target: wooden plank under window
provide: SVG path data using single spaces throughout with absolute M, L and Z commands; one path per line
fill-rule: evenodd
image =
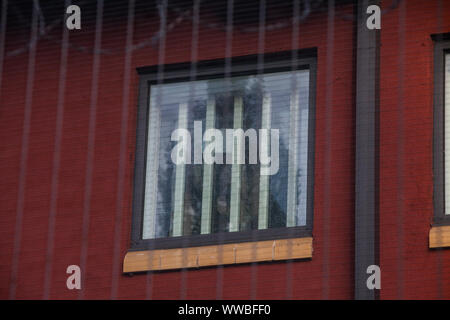
M 295 259 L 307 259 L 312 258 L 313 249 L 311 237 L 298 238 L 237 243 L 230 244 L 183 248 L 140 251 L 132 251 L 127 253 L 124 260 L 123 273 L 177 269 L 184 268 L 196 268 L 209 266 L 247 263 L 269 261 L 275 261 Z
M 450 226 L 433 226 L 430 231 L 429 234 L 429 248 L 437 248 L 450 247 Z

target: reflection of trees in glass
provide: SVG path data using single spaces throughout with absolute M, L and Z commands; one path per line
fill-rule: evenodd
M 280 165 L 278 173 L 274 175 L 270 176 L 269 197 L 269 228 L 278 227 L 286 227 L 287 209 L 287 197 L 288 175 L 288 146 L 280 138 L 279 149 L 279 157 Z
M 202 139 L 206 125 L 206 109 L 207 97 L 215 97 L 215 128 L 221 130 L 223 138 L 223 164 L 214 164 L 212 175 L 211 232 L 229 232 L 232 164 L 226 164 L 226 137 L 225 130 L 234 128 L 234 99 L 237 94 L 243 98 L 242 128 L 244 132 L 249 129 L 256 129 L 258 142 L 260 138 L 259 131 L 262 125 L 263 97 L 264 92 L 269 85 L 271 92 L 270 124 L 271 129 L 278 129 L 280 134 L 279 147 L 279 170 L 275 175 L 269 176 L 268 223 L 269 228 L 286 226 L 289 165 L 290 113 L 290 102 L 291 90 L 290 86 L 282 87 L 286 80 L 285 75 L 273 76 L 266 75 L 259 77 L 234 78 L 228 82 L 221 80 L 204 81 L 202 96 L 194 95 L 188 106 L 188 129 L 191 134 L 191 161 L 194 157 L 194 121 L 202 121 Z M 200 234 L 202 209 L 203 176 L 204 166 L 197 164 L 185 164 L 185 177 L 176 182 L 176 167 L 171 158 L 171 152 L 177 142 L 171 140 L 171 134 L 178 126 L 179 109 L 180 103 L 167 103 L 160 106 L 159 150 L 158 158 L 159 164 L 157 181 L 158 189 L 155 221 L 157 238 L 171 236 L 174 210 L 174 197 L 175 183 L 184 183 L 183 235 Z M 260 164 L 250 164 L 250 146 L 248 137 L 245 141 L 245 164 L 241 165 L 240 182 L 239 231 L 258 229 L 260 186 Z M 295 220 L 296 225 L 305 224 L 307 182 L 307 159 L 303 153 L 307 151 L 307 147 L 299 142 L 295 172 L 296 187 Z M 304 108 L 305 123 L 300 112 L 296 124 L 299 128 L 299 138 L 305 139 L 308 133 L 307 124 L 308 112 Z M 307 105 L 307 93 L 303 93 L 302 103 Z M 170 97 L 174 102 L 178 97 Z M 188 100 L 180 98 L 184 103 Z M 177 95 L 184 94 L 177 91 Z
M 269 177 L 269 228 L 286 226 L 287 208 L 290 109 L 289 98 L 283 92 L 272 94 L 271 128 L 280 130 L 279 153 L 279 171 L 274 175 Z M 176 142 L 170 141 L 171 132 L 178 127 L 178 104 L 163 107 L 161 114 L 160 133 L 160 145 L 158 179 L 158 200 L 156 219 L 156 237 L 168 237 L 171 233 L 173 216 L 175 180 L 175 166 L 171 159 L 171 152 Z M 252 129 L 258 130 L 261 126 L 263 88 L 260 81 L 254 78 L 248 79 L 240 91 L 232 94 L 216 94 L 216 128 L 222 129 L 223 138 L 227 137 L 224 129 L 233 128 L 234 104 L 234 95 L 239 94 L 243 96 L 244 111 L 243 116 L 243 130 Z M 245 139 L 245 164 L 241 166 L 240 231 L 258 229 L 260 164 L 249 164 L 249 139 Z M 185 172 L 185 182 L 183 225 L 183 235 L 200 234 L 202 206 L 203 176 L 203 166 L 196 164 L 187 164 Z M 223 164 L 214 164 L 214 170 L 212 208 L 212 232 L 227 232 L 229 227 L 231 179 L 231 165 L 226 164 L 225 152 L 223 156 Z M 202 121 L 202 136 L 205 129 L 206 107 L 206 100 L 189 103 L 189 112 L 188 129 L 191 134 L 191 157 L 194 158 L 194 121 Z M 306 192 L 306 185 L 302 182 L 306 173 L 302 166 L 307 164 L 297 164 L 296 177 L 296 224 L 300 223 L 298 215 L 299 210 L 304 211 Z M 307 150 L 299 150 L 297 161 L 300 161 L 300 153 Z M 227 145 L 224 140 L 224 152 Z
M 289 95 L 285 94 L 288 92 L 281 92 L 276 94 L 272 94 L 272 108 L 271 110 L 272 128 L 279 130 L 280 137 L 279 144 L 279 171 L 270 177 L 269 188 L 269 228 L 276 227 L 286 227 L 287 209 L 287 198 L 288 176 L 289 142 L 290 106 L 289 99 Z
M 158 184 L 158 191 L 156 215 L 155 224 L 156 222 L 156 237 L 166 237 L 170 236 L 172 227 L 171 221 L 173 217 L 173 201 L 175 182 L 175 166 L 171 159 L 171 152 L 176 143 L 171 140 L 172 131 L 176 129 L 178 124 L 178 104 L 173 104 L 169 105 L 162 105 L 160 115 L 160 131 L 158 180 L 154 182 Z
M 299 216 L 299 212 L 304 212 L 304 214 L 306 214 L 306 210 L 301 210 L 307 208 L 302 208 L 301 205 L 302 197 L 306 197 L 306 190 L 303 190 L 304 187 L 302 183 L 302 180 L 306 174 L 306 173 L 307 172 L 303 173 L 304 170 L 299 166 L 299 167 L 296 172 L 296 204 L 295 209 L 296 207 L 295 220 L 295 226 L 299 226 L 301 222 Z M 306 199 L 302 200 L 305 202 Z M 304 164 L 300 163 L 302 164 L 300 165 L 306 165 Z
M 258 225 L 259 195 L 260 171 L 260 164 L 250 164 L 249 161 L 250 150 L 249 139 L 245 140 L 245 163 L 241 168 L 241 191 L 240 214 L 240 230 L 250 230 L 257 229 Z M 243 130 L 252 129 L 258 130 L 261 126 L 263 92 L 262 83 L 255 78 L 247 80 L 243 91 L 244 113 L 243 126 Z
M 271 115 L 275 121 L 279 123 L 280 135 L 279 157 L 280 162 L 279 173 L 270 177 L 270 210 L 269 227 L 285 227 L 287 219 L 287 196 L 288 190 L 289 158 L 290 120 L 289 111 L 290 106 L 288 102 L 279 102 L 277 112 L 283 114 L 282 116 Z M 296 122 L 298 135 L 297 144 L 297 157 L 295 165 L 295 204 L 294 208 L 295 212 L 293 212 L 295 224 L 297 226 L 305 223 L 306 208 L 307 184 L 306 180 L 307 178 L 307 145 L 300 144 L 300 139 L 307 142 L 308 126 L 308 122 L 307 113 L 303 115 L 304 119 L 300 118 L 300 111 Z
M 223 160 L 223 164 L 214 164 L 213 182 L 212 209 L 211 215 L 212 223 L 212 227 L 211 229 L 213 233 L 222 232 L 227 232 L 229 229 L 230 207 L 231 177 L 231 165 L 226 165 L 225 149 L 222 156 Z M 222 136 L 225 137 L 225 129 L 229 128 L 233 128 L 233 117 L 234 113 L 233 106 L 233 96 L 229 94 L 216 94 L 216 113 L 215 128 L 216 128 L 222 131 Z M 224 149 L 226 148 L 226 144 L 224 142 Z
M 186 171 L 184 205 L 183 228 L 183 235 L 200 234 L 201 223 L 203 180 L 203 166 L 198 164 L 190 164 L 186 166 Z M 188 129 L 191 134 L 191 140 L 192 152 L 191 156 L 194 160 L 194 121 L 202 121 L 202 137 L 205 130 L 206 106 L 206 101 L 202 101 L 194 101 L 189 104 L 189 112 Z

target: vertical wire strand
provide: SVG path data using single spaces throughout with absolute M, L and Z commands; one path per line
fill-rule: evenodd
M 329 299 L 329 282 L 330 264 L 329 260 L 330 232 L 331 204 L 330 198 L 331 188 L 331 164 L 332 128 L 333 96 L 334 62 L 334 39 L 335 7 L 335 0 L 328 0 L 327 42 L 326 63 L 326 82 L 325 105 L 325 126 L 324 159 L 324 177 L 323 234 L 323 238 L 322 289 L 322 299 Z
M 117 177 L 116 206 L 116 212 L 114 224 L 114 247 L 113 252 L 111 288 L 110 299 L 113 300 L 117 298 L 118 294 L 118 289 L 120 274 L 120 258 L 122 238 L 122 222 L 125 174 L 127 154 L 127 141 L 128 133 L 129 111 L 131 68 L 134 30 L 135 8 L 135 0 L 128 1 L 128 8 L 127 25 L 125 51 L 124 66 L 124 75 L 123 79 L 121 121 L 120 135 L 119 158 Z
M 2 9 L 0 27 L 0 97 L 1 99 L 2 87 L 3 72 L 5 53 L 5 39 L 6 35 L 7 19 L 8 5 L 8 1 L 6 0 L 2 0 Z
M 403 227 L 404 205 L 404 181 L 403 177 L 404 173 L 404 145 L 405 141 L 404 134 L 404 80 L 404 69 L 405 47 L 405 27 L 406 1 L 402 1 L 399 7 L 398 28 L 398 54 L 397 58 L 398 72 L 397 76 L 399 87 L 398 85 L 397 122 L 398 133 L 397 140 L 397 159 L 396 163 L 397 173 L 397 232 L 398 236 L 397 251 L 397 298 L 402 299 L 404 295 L 404 280 L 403 275 L 404 269 L 403 260 L 403 250 L 404 232 Z
M 80 258 L 80 268 L 82 273 L 81 282 L 81 289 L 79 292 L 78 299 L 84 299 L 85 293 L 85 281 L 87 272 L 86 268 L 89 245 L 89 237 L 90 219 L 91 201 L 95 146 L 98 91 L 99 77 L 99 73 L 101 58 L 102 24 L 103 26 L 103 0 L 97 0 L 96 16 L 95 39 L 94 46 L 92 72 L 92 79 L 90 101 L 89 125 L 87 159 L 83 200 L 82 240 Z
M 444 297 L 444 285 L 443 270 L 444 266 L 443 259 L 443 252 L 442 248 L 437 248 L 437 267 L 438 271 L 437 282 L 438 299 L 443 299 Z M 444 32 L 443 23 L 443 5 L 442 0 L 438 0 L 437 3 L 437 29 L 437 33 L 442 33 Z
M 297 51 L 299 48 L 299 20 L 300 4 L 299 0 L 293 0 L 293 9 L 292 30 L 291 45 L 293 52 L 291 59 L 291 68 L 293 73 L 297 68 L 297 60 L 298 56 Z M 292 281 L 293 273 L 293 267 L 292 260 L 289 259 L 286 263 L 286 279 L 285 287 L 286 299 L 292 299 L 293 293 L 293 285 Z M 295 94 L 298 90 L 297 76 L 294 72 L 291 77 L 291 97 L 295 97 L 294 92 Z M 298 125 L 297 122 L 297 114 L 291 115 L 291 117 L 295 120 L 290 124 L 294 124 L 294 127 Z M 291 256 L 292 252 L 292 244 L 289 240 L 288 245 L 288 256 Z M 296 130 L 290 129 L 290 133 L 294 132 L 294 136 L 291 135 L 289 139 L 294 139 L 295 142 Z M 296 152 L 294 147 L 295 150 L 289 149 L 289 154 L 294 151 L 294 156 L 296 156 Z M 286 223 L 288 223 L 288 216 L 286 218 Z M 296 161 L 293 166 L 297 166 Z M 292 214 L 289 212 L 287 212 L 287 215 Z M 289 211 L 289 202 L 287 207 Z M 289 191 L 289 184 L 288 189 Z
M 188 104 L 192 101 L 195 96 L 195 90 L 196 90 L 194 81 L 196 80 L 197 74 L 198 48 L 199 26 L 199 16 L 201 0 L 194 0 L 192 12 L 193 16 L 192 21 L 191 51 L 190 85 L 190 90 L 189 95 Z M 188 272 L 184 267 L 181 271 L 180 284 L 180 299 L 185 300 L 187 296 L 188 288 Z M 186 250 L 183 250 L 183 265 L 186 265 L 187 259 L 188 259 Z M 183 243 L 183 248 L 189 247 L 189 238 L 185 238 L 187 239 Z M 184 231 L 184 225 L 183 228 Z
M 58 194 L 61 151 L 61 146 L 63 127 L 65 99 L 66 77 L 67 66 L 68 46 L 69 32 L 63 23 L 62 30 L 61 55 L 59 73 L 59 82 L 56 111 L 56 119 L 54 145 L 54 149 L 52 165 L 51 192 L 50 195 L 50 208 L 48 222 L 48 230 L 47 243 L 46 260 L 44 278 L 44 282 L 43 299 L 49 299 L 50 295 L 52 275 L 54 248 L 54 242 L 55 226 L 57 211 Z M 71 3 L 71 0 L 66 0 L 65 5 L 66 9 Z
M 160 84 L 163 82 L 164 72 L 164 66 L 166 46 L 167 17 L 167 7 L 168 3 L 167 0 L 161 0 L 158 4 L 158 8 L 160 20 L 160 24 L 159 28 L 160 32 L 158 52 L 158 60 L 157 79 L 157 83 Z M 152 299 L 153 291 L 153 272 L 148 272 L 146 279 L 146 299 Z M 153 258 L 151 254 L 149 256 L 149 263 L 151 264 Z M 155 104 L 158 105 L 159 101 Z
M 15 299 L 16 295 L 19 260 L 21 246 L 23 215 L 24 214 L 27 168 L 30 128 L 33 99 L 33 93 L 35 73 L 36 52 L 38 32 L 38 15 L 37 0 L 34 0 L 32 12 L 30 38 L 30 43 L 28 57 L 27 77 L 23 127 L 21 144 L 20 169 L 18 183 L 18 191 L 16 213 L 16 219 L 14 236 L 13 253 L 11 267 L 11 272 L 9 296 L 10 299 Z
M 232 53 L 233 45 L 232 47 L 233 35 L 233 18 L 234 4 L 234 0 L 228 0 L 227 3 L 226 33 L 225 64 L 225 79 L 226 85 L 229 89 L 231 85 L 230 82 L 231 71 L 231 67 L 232 61 L 231 62 Z M 223 299 L 223 287 L 224 269 L 223 265 L 219 265 L 216 270 L 216 299 Z M 223 251 L 222 247 L 223 241 L 223 237 L 222 234 L 219 238 L 219 247 L 218 254 L 219 262 L 221 262 L 223 258 Z M 227 90 L 228 92 L 231 90 Z
M 263 75 L 264 67 L 265 37 L 266 37 L 265 31 L 266 25 L 266 0 L 260 0 L 259 6 L 259 10 L 258 41 L 258 48 L 257 73 L 258 77 Z M 257 289 L 258 267 L 258 263 L 253 262 L 251 266 L 250 292 L 250 299 L 255 300 L 257 297 Z M 254 232 L 252 236 L 253 240 L 252 251 L 252 260 L 255 261 L 256 260 L 257 240 L 256 232 Z M 268 116 L 270 120 L 270 112 Z M 260 195 L 262 190 L 259 190 Z M 261 174 L 260 177 L 261 180 Z M 259 219 L 259 213 L 258 216 Z

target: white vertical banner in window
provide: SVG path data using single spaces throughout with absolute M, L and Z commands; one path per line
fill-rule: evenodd
M 299 76 L 299 82 L 300 88 L 299 93 L 299 97 L 298 142 L 299 149 L 298 150 L 298 167 L 299 173 L 297 183 L 297 193 L 296 222 L 296 226 L 301 226 L 306 225 L 308 190 L 307 191 L 308 173 L 308 168 L 310 164 L 308 163 L 309 121 L 309 71 L 303 71 Z
M 184 204 L 185 182 L 185 169 L 186 163 L 180 163 L 176 165 L 175 185 L 174 200 L 174 210 L 172 230 L 172 236 L 181 236 L 183 232 L 183 220 Z M 181 129 L 187 129 L 188 115 L 188 103 L 182 103 L 179 105 L 178 128 Z M 184 148 L 183 153 L 189 151 Z M 186 154 L 183 154 L 183 158 L 185 158 Z M 189 145 L 190 147 L 190 140 Z
M 297 204 L 297 160 L 298 136 L 298 125 L 297 125 L 299 110 L 299 90 L 296 88 L 294 92 L 291 94 L 290 101 L 290 124 L 289 147 L 288 170 L 288 182 L 287 207 L 287 211 L 286 226 L 289 227 L 296 226 L 296 219 L 297 211 L 296 213 Z
M 270 164 L 266 165 L 261 163 L 260 174 L 259 196 L 258 217 L 258 229 L 267 229 L 268 227 L 269 185 L 269 181 L 270 175 L 262 174 L 264 170 L 270 167 Z M 262 137 L 263 133 L 260 134 L 259 149 L 260 153 L 266 154 L 270 154 L 270 139 L 271 117 L 271 98 L 270 93 L 265 93 L 263 98 L 261 128 L 264 129 L 268 129 L 265 132 L 266 136 Z
M 445 181 L 445 188 L 444 186 L 445 194 L 445 214 L 450 216 L 450 54 L 446 53 L 445 57 L 444 88 L 444 115 L 445 119 L 444 130 L 445 131 L 444 138 L 444 159 Z
M 242 97 L 236 96 L 234 100 L 234 132 L 237 137 L 233 136 L 233 150 L 232 154 L 233 160 L 231 178 L 230 205 L 230 209 L 229 232 L 239 231 L 239 222 L 241 187 L 240 189 L 241 181 L 241 159 L 246 156 L 242 154 L 242 143 L 245 147 L 245 139 L 243 142 L 241 138 L 242 136 L 237 133 L 236 129 L 241 129 L 243 125 L 243 104 Z M 227 138 L 227 144 L 228 142 L 228 136 Z
M 299 156 L 298 154 L 300 166 L 299 167 L 301 171 L 298 178 L 297 189 L 297 193 L 296 193 L 298 197 L 296 211 L 296 226 L 306 225 L 307 199 L 308 195 L 307 194 L 308 162 L 308 115 L 309 111 L 307 105 L 304 108 L 301 102 L 300 104 L 299 113 L 300 113 L 299 126 Z M 308 100 L 306 97 L 306 103 Z M 303 97 L 300 98 L 303 100 Z
M 158 184 L 159 152 L 160 130 L 160 112 L 153 95 L 150 101 L 150 105 L 148 133 L 147 152 L 146 174 L 144 207 L 143 222 L 143 239 L 150 239 L 155 238 L 156 232 L 156 212 L 157 206 Z
M 210 164 L 204 163 L 203 174 L 202 204 L 201 229 L 201 234 L 209 234 L 211 231 L 211 222 L 212 200 L 213 180 L 214 164 Z M 206 118 L 205 123 L 205 130 L 212 129 L 215 127 L 215 101 L 213 96 L 207 102 Z M 213 141 L 209 143 L 216 143 Z

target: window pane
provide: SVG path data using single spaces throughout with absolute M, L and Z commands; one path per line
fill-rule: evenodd
M 250 151 L 251 144 L 257 144 L 257 141 L 251 141 L 251 137 L 245 140 L 245 164 L 241 165 L 241 190 L 240 213 L 240 231 L 258 229 L 258 223 L 259 201 L 260 189 L 260 167 L 258 163 L 254 164 L 250 163 Z M 260 81 L 249 81 L 248 85 L 245 89 L 244 93 L 243 102 L 244 107 L 243 114 L 243 131 L 254 128 L 261 128 L 263 88 Z
M 308 125 L 309 109 L 309 70 L 252 76 L 158 85 L 151 86 L 148 128 L 146 181 L 145 191 L 143 239 L 226 232 L 306 225 Z M 214 164 L 205 163 L 203 151 L 213 151 Z M 209 140 L 205 138 L 207 129 L 215 129 Z M 269 163 L 261 163 L 261 157 L 269 159 Z M 185 140 L 180 133 L 187 134 Z
M 191 163 L 186 165 L 186 170 L 184 196 L 184 204 L 183 235 L 200 234 L 202 206 L 203 178 L 203 167 L 200 165 Z M 206 110 L 206 100 L 198 100 L 189 104 L 188 117 L 188 130 L 191 134 L 191 145 L 194 151 L 195 146 L 194 135 L 194 121 L 196 121 L 196 127 L 200 134 L 203 136 L 205 128 Z M 202 144 L 196 147 L 202 148 Z
M 271 79 L 274 83 L 271 87 L 271 128 L 279 129 L 279 169 L 277 173 L 270 176 L 269 193 L 269 228 L 278 227 L 289 227 L 306 225 L 307 179 L 308 166 L 307 159 L 308 149 L 309 71 L 304 71 L 288 75 L 284 74 Z
M 280 138 L 279 143 L 279 169 L 277 173 L 269 177 L 270 182 L 269 187 L 269 228 L 276 227 L 282 227 L 286 226 L 287 206 L 288 169 L 289 151 L 289 143 L 290 103 L 290 96 L 283 90 L 279 90 L 271 94 L 272 104 L 274 107 L 271 111 L 271 128 L 279 128 L 279 134 Z

